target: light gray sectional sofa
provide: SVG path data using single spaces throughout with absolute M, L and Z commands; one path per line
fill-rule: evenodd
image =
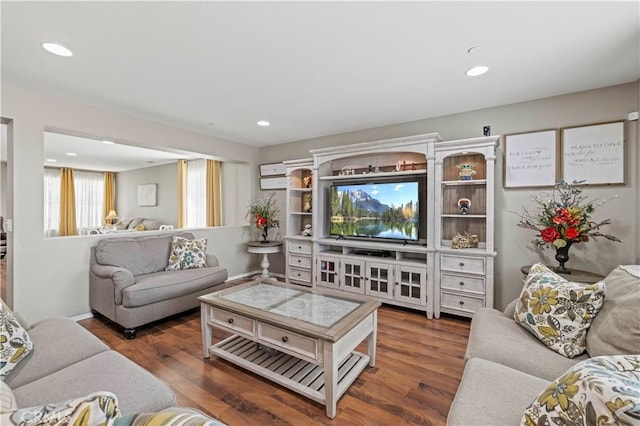
M 637 272 L 640 267 L 635 266 L 632 273 L 619 266 L 605 278 L 606 296 L 603 305 L 587 333 L 587 352 L 571 359 L 549 349 L 526 330 L 514 321 L 514 313 L 517 300 L 511 303 L 503 312 L 488 308 L 479 309 L 473 317 L 465 359 L 466 363 L 463 377 L 448 416 L 447 424 L 452 426 L 463 425 L 517 425 L 521 423 L 525 410 L 549 384 L 578 362 L 598 355 L 640 354 L 640 315 L 637 310 L 640 305 L 640 279 Z
M 38 322 L 27 331 L 33 343 L 34 350 L 14 368 L 4 379 L 6 384 L 11 388 L 18 407 L 33 407 L 81 397 L 99 391 L 111 392 L 116 395 L 123 415 L 145 412 L 155 412 L 176 405 L 176 399 L 170 388 L 147 371 L 108 347 L 99 339 L 71 319 L 59 317 L 55 317 Z
M 173 235 L 194 239 L 193 234 L 186 232 L 178 233 L 133 237 L 119 237 L 102 239 L 92 248 L 90 271 L 90 308 L 124 327 L 126 338 L 134 338 L 137 327 L 199 306 L 198 297 L 216 290 L 224 283 L 228 276 L 226 268 L 220 266 L 218 260 L 214 255 L 208 254 L 206 259 L 207 267 L 174 271 L 164 271 L 168 264 Z

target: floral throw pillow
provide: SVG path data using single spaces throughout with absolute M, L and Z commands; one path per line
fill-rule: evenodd
M 559 378 L 554 381 L 535 399 L 525 411 L 521 424 L 526 426 L 549 425 L 640 425 L 640 355 L 617 355 L 590 358 L 575 365 Z
M 178 407 L 172 407 L 159 412 L 149 413 L 139 413 L 118 418 L 115 422 L 113 426 L 150 426 L 154 425 L 171 426 L 225 426 L 225 424 L 200 412 L 193 409 Z
M 605 285 L 604 280 L 594 284 L 582 284 L 568 281 L 549 270 L 545 265 L 537 264 L 531 268 L 526 280 L 514 313 L 514 318 L 519 324 L 530 332 L 551 349 L 569 358 L 579 355 L 586 350 L 586 336 L 588 328 L 602 306 L 605 295 Z
M 206 253 L 207 239 L 189 239 L 175 235 L 172 240 L 171 251 L 168 264 L 165 270 L 170 271 L 200 268 L 206 267 Z
M 107 392 L 96 392 L 81 398 L 40 406 L 3 411 L 0 415 L 0 425 L 28 425 L 51 426 L 74 425 L 112 425 L 120 415 L 117 398 L 114 394 Z
M 26 330 L 22 327 L 4 301 L 0 300 L 0 378 L 4 379 L 15 367 L 24 358 L 33 350 L 33 344 Z

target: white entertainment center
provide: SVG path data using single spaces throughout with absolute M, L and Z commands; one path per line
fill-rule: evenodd
M 387 303 L 424 311 L 429 319 L 443 312 L 469 317 L 480 307 L 493 305 L 494 223 L 494 180 L 495 152 L 500 136 L 492 136 L 444 142 L 436 132 L 407 137 L 311 150 L 312 158 L 284 162 L 287 172 L 285 257 L 287 282 L 296 284 L 325 287 L 366 295 Z M 331 186 L 356 183 L 400 182 L 405 179 L 419 181 L 420 195 L 419 238 L 408 241 L 373 238 L 349 238 L 331 233 Z M 305 225 L 312 225 L 313 237 L 303 235 Z

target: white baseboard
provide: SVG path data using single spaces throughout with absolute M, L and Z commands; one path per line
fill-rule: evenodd
M 89 312 L 89 313 L 80 314 L 75 316 L 72 316 L 71 319 L 77 322 L 82 320 L 92 318 L 94 317 L 93 313 Z

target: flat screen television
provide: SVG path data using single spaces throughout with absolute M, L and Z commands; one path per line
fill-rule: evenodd
M 347 238 L 377 238 L 391 240 L 400 240 L 406 242 L 419 242 L 423 237 L 425 211 L 421 213 L 421 207 L 426 205 L 421 183 L 419 179 L 407 180 L 399 180 L 372 182 L 335 183 L 331 188 L 330 234 Z

